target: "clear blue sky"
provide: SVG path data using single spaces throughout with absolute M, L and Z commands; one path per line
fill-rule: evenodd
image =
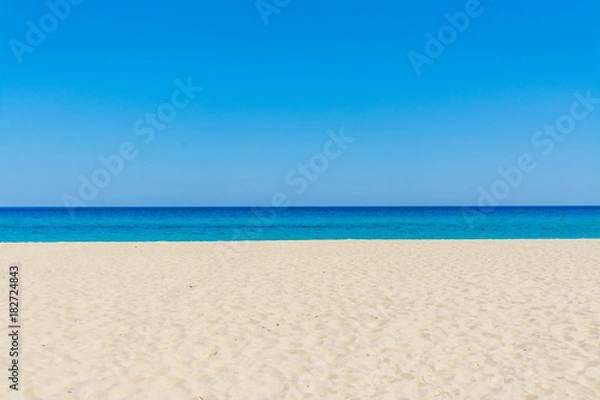
M 530 154 L 536 165 L 498 204 L 600 204 L 600 103 L 596 102 L 588 113 L 582 104 L 575 106 L 580 119 L 560 143 L 535 133 L 570 113 L 577 91 L 600 98 L 600 3 L 596 1 L 481 1 L 476 16 L 469 17 L 469 26 L 416 73 L 407 54 L 412 51 L 425 56 L 426 31 L 434 35 L 449 22 L 443 15 L 465 11 L 465 1 L 402 2 L 385 0 L 361 1 L 279 0 L 278 13 L 269 14 L 266 25 L 252 0 L 138 2 L 89 0 L 58 11 L 65 20 L 43 16 L 51 11 L 44 1 L 6 0 L 0 15 L 1 48 L 0 93 L 0 205 L 63 205 L 66 194 L 90 206 L 121 205 L 270 205 L 273 193 L 284 192 L 293 205 L 409 205 L 476 204 L 482 188 L 489 192 L 500 177 L 497 169 L 513 167 L 521 155 Z M 185 83 L 189 79 L 203 90 L 145 145 L 146 134 L 137 136 L 134 123 L 170 100 L 179 80 Z M 133 143 L 137 157 L 123 162 L 122 171 L 85 200 L 80 196 L 81 178 L 90 179 L 103 165 L 98 157 L 116 154 L 125 142 Z M 339 133 L 355 139 L 344 148 L 328 146 L 339 158 L 329 159 L 327 168 L 302 174 L 297 163 L 309 163 L 329 142 L 328 130 Z M 39 29 L 41 20 L 49 31 L 42 43 L 28 43 L 29 19 Z M 323 157 L 316 156 L 315 166 L 322 167 Z M 150 125 L 142 119 L 137 132 Z

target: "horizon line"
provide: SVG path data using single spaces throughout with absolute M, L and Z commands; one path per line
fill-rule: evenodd
M 528 204 L 506 205 L 489 205 L 483 206 L 475 204 L 457 205 L 429 205 L 424 205 L 296 205 L 284 206 L 262 205 L 167 205 L 113 205 L 99 206 L 71 207 L 52 205 L 0 205 L 0 209 L 11 208 L 54 208 L 83 209 L 116 208 L 279 208 L 283 209 L 288 208 L 420 208 L 483 208 L 506 208 L 529 207 L 600 207 L 600 204 Z

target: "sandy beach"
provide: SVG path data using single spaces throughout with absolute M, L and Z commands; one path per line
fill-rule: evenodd
M 600 240 L 504 240 L 382 241 L 301 241 L 222 243 L 0 243 L 1 295 L 5 302 L 2 323 L 8 332 L 8 267 L 17 262 L 20 269 L 20 397 L 30 399 L 411 399 L 600 399 Z M 4 333 L 1 348 L 4 375 L 8 376 L 10 339 Z M 0 396 L 13 395 L 4 376 Z

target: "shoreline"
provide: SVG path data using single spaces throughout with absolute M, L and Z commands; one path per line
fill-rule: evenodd
M 349 239 L 277 239 L 225 240 L 213 241 L 209 240 L 181 241 L 150 240 L 146 241 L 91 241 L 87 240 L 77 241 L 22 241 L 6 242 L 0 241 L 0 245 L 47 244 L 83 244 L 87 243 L 92 244 L 101 244 L 105 243 L 110 244 L 143 243 L 176 243 L 194 244 L 213 243 L 217 244 L 234 243 L 250 243 L 254 242 L 265 243 L 274 242 L 272 243 L 291 242 L 303 243 L 320 242 L 421 242 L 462 242 L 497 241 L 501 242 L 512 241 L 600 241 L 600 238 L 587 238 L 582 238 L 479 238 L 475 239 L 471 238 L 427 239 L 418 238 L 416 239 L 405 238 L 401 239 Z

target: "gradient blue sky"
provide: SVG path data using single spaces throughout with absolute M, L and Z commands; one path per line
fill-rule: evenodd
M 476 204 L 480 186 L 488 191 L 499 177 L 497 168 L 515 166 L 520 155 L 530 153 L 538 165 L 499 204 L 600 204 L 600 104 L 547 156 L 530 141 L 536 132 L 569 112 L 576 90 L 600 98 L 600 3 L 596 1 L 481 1 L 482 12 L 418 77 L 406 56 L 410 49 L 424 54 L 425 32 L 435 33 L 448 23 L 443 14 L 465 10 L 465 1 L 431 1 L 425 2 L 293 0 L 264 24 L 252 1 L 209 1 L 137 2 L 87 0 L 71 9 L 70 15 L 18 64 L 10 46 L 11 38 L 25 43 L 28 19 L 36 24 L 49 10 L 44 1 L 6 0 L 1 14 L 0 127 L 0 205 L 62 205 L 65 193 L 77 197 L 81 176 L 89 177 L 102 165 L 97 157 L 115 154 L 123 142 L 133 142 L 140 154 L 103 188 L 88 205 L 269 205 L 273 193 L 285 192 L 294 205 L 441 205 Z M 188 80 L 205 89 L 146 145 L 133 131 L 134 122 L 170 98 L 176 79 Z M 324 149 L 328 130 L 340 131 L 356 140 L 300 194 L 285 182 L 286 174 Z

